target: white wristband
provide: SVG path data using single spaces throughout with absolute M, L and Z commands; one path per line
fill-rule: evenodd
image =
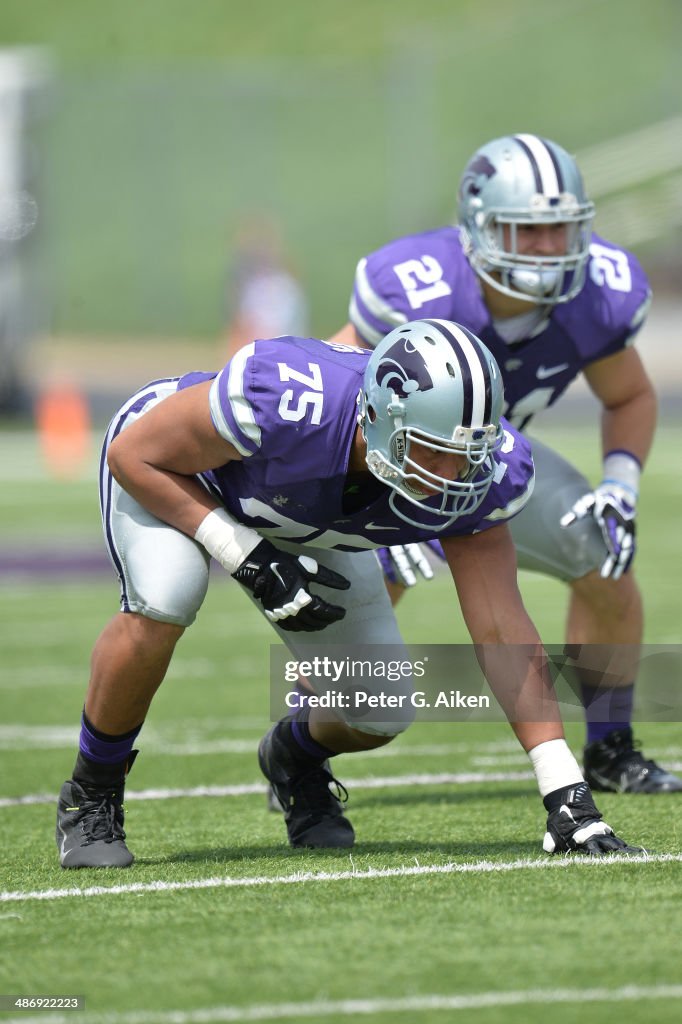
M 194 537 L 230 574 L 234 573 L 252 551 L 256 548 L 263 538 L 257 532 L 233 519 L 225 509 L 217 509 L 208 513 L 199 526 Z
M 639 491 L 639 484 L 641 473 L 641 468 L 638 459 L 624 451 L 615 451 L 608 454 L 603 461 L 603 477 L 601 485 L 616 484 L 633 493 L 636 502 Z
M 543 799 L 548 793 L 583 782 L 583 776 L 576 760 L 564 739 L 555 739 L 538 744 L 528 752 L 537 780 L 541 795 Z

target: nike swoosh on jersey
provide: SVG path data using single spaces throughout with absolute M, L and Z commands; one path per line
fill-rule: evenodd
M 369 523 L 363 528 L 369 531 L 375 530 L 376 531 L 399 531 L 400 527 L 393 527 L 389 526 L 377 525 L 372 522 Z
M 566 363 L 562 363 L 555 366 L 548 367 L 542 366 L 538 367 L 536 374 L 537 378 L 542 380 L 554 375 L 568 368 L 570 364 Z

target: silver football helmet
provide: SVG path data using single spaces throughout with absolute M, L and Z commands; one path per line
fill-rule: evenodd
M 458 214 L 466 253 L 474 271 L 500 292 L 538 304 L 554 305 L 574 299 L 584 284 L 595 205 L 586 198 L 581 174 L 573 157 L 555 143 L 531 134 L 518 134 L 493 140 L 480 148 L 467 164 L 460 182 L 458 198 Z M 565 254 L 551 256 L 523 255 L 518 252 L 517 226 L 565 223 L 567 232 Z
M 444 320 L 419 320 L 406 323 L 389 333 L 372 353 L 365 370 L 364 385 L 358 399 L 360 410 L 358 420 L 367 446 L 366 463 L 372 474 L 393 490 L 388 503 L 396 515 L 412 525 L 438 532 L 449 526 L 458 517 L 475 512 L 489 491 L 496 466 L 493 454 L 500 445 L 504 434 L 499 422 L 503 405 L 503 386 L 500 371 L 492 354 L 476 336 L 460 325 Z M 458 479 L 449 479 L 424 467 L 433 459 L 432 453 L 463 455 L 467 462 Z

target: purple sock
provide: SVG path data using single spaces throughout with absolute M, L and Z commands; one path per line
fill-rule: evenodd
M 615 688 L 596 687 L 581 683 L 581 698 L 585 710 L 587 730 L 587 744 L 602 741 L 612 732 L 628 728 L 631 722 L 633 706 L 634 684 Z
M 82 755 L 90 761 L 100 765 L 114 765 L 126 761 L 131 753 L 134 742 L 142 727 L 142 723 L 128 733 L 115 736 L 108 735 L 96 729 L 89 721 L 83 711 L 79 743 L 79 748 Z
M 318 743 L 311 737 L 307 718 L 302 721 L 297 717 L 292 722 L 292 736 L 297 745 L 312 759 L 320 763 L 329 758 L 335 756 L 336 752 L 329 749 Z

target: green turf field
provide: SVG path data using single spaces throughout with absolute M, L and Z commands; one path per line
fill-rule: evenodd
M 506 725 L 421 723 L 384 751 L 339 759 L 335 769 L 351 791 L 349 810 L 359 839 L 352 853 L 292 851 L 286 844 L 281 816 L 267 812 L 254 749 L 267 724 L 268 630 L 225 579 L 217 576 L 199 620 L 183 639 L 168 679 L 154 702 L 128 789 L 128 837 L 137 860 L 128 872 L 61 871 L 53 838 L 55 793 L 71 770 L 91 645 L 101 625 L 116 609 L 115 585 L 106 577 L 52 581 L 18 576 L 4 579 L 0 595 L 0 825 L 4 839 L 0 891 L 0 994 L 85 995 L 86 1014 L 7 1012 L 9 1020 L 90 1021 L 129 1024 L 203 1024 L 210 1021 L 303 1020 L 337 1024 L 352 1017 L 377 1023 L 461 1021 L 475 1024 L 585 1021 L 672 1024 L 681 1018 L 682 838 L 679 798 L 599 797 L 608 822 L 655 853 L 647 863 L 548 860 L 541 851 L 544 815 L 526 759 Z M 98 545 L 94 481 L 48 484 L 31 478 L 32 438 L 1 435 L 0 536 L 3 544 Z M 672 423 L 663 426 L 645 479 L 639 569 L 648 607 L 647 638 L 650 643 L 679 641 L 677 509 L 680 479 L 670 476 L 669 452 L 680 428 Z M 444 574 L 406 597 L 400 612 L 406 638 L 414 642 L 462 641 L 465 635 Z M 526 576 L 523 583 L 529 606 L 547 640 L 561 640 L 562 588 Z M 682 723 L 640 725 L 647 752 L 682 770 Z M 561 441 L 588 469 L 595 465 L 585 430 L 575 429 Z M 578 751 L 583 729 L 571 724 L 568 738 Z

